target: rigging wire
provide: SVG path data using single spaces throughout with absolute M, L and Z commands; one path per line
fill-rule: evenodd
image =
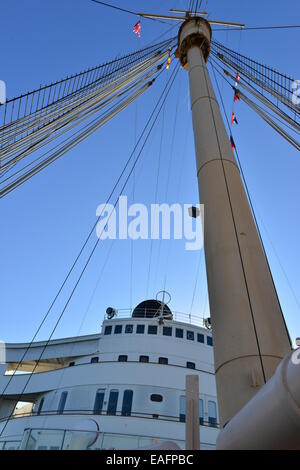
M 159 181 L 161 165 L 161 161 L 163 142 L 164 131 L 165 121 L 165 105 L 162 114 L 161 134 L 160 141 L 160 145 L 158 155 L 157 171 L 155 193 L 154 200 L 155 208 L 157 203 L 159 185 Z M 152 226 L 151 224 L 151 229 L 150 250 L 148 268 L 147 284 L 146 295 L 146 300 L 148 297 L 150 281 L 151 269 L 152 262 L 153 242 Z
M 147 134 L 140 150 L 124 183 L 114 204 L 114 209 L 118 203 L 119 198 L 126 186 L 149 138 L 171 89 L 175 79 L 179 70 L 179 64 L 177 64 L 164 89 L 151 115 L 152 118 L 158 108 L 159 108 Z M 43 348 L 39 357 L 35 364 L 33 369 L 25 383 L 25 384 L 21 392 L 18 396 L 18 401 L 20 401 L 34 373 L 38 366 L 41 359 L 53 336 L 75 292 L 89 264 L 101 238 L 102 233 L 94 244 L 92 249 L 68 298 L 64 306 L 62 311 L 57 320 L 46 343 Z M 0 433 L 0 437 L 2 435 L 7 425 L 13 414 L 13 411 L 12 411 Z M 14 376 L 17 369 L 15 369 L 14 373 L 10 378 L 3 391 L 0 398 L 2 398 L 10 382 Z M 32 345 L 33 341 L 32 341 L 25 351 L 25 355 Z M 90 238 L 91 232 L 93 232 L 98 222 L 98 219 L 97 222 L 93 227 L 88 238 Z M 113 209 L 107 221 L 108 223 L 113 211 Z M 105 228 L 104 226 L 102 232 L 104 232 Z M 159 105 L 162 100 L 162 103 L 159 107 Z M 21 363 L 23 359 L 19 362 Z M 147 124 L 145 128 L 146 130 Z M 43 320 L 44 323 L 45 318 Z
M 300 143 L 288 133 L 276 122 L 273 120 L 275 119 L 282 124 L 294 132 L 299 134 L 300 130 L 299 124 L 291 118 L 252 86 L 252 89 L 246 87 L 247 91 L 252 94 L 268 108 L 279 116 L 279 118 L 264 109 L 245 95 L 242 91 L 235 88 L 230 83 L 222 74 L 219 70 L 214 68 L 217 72 L 229 85 L 246 104 L 252 109 L 268 124 L 280 135 L 299 151 L 300 149 Z M 210 59 L 210 63 L 213 67 L 218 65 L 214 59 Z M 230 74 L 223 70 L 227 75 L 233 78 Z M 240 85 L 245 87 L 241 80 Z M 285 122 L 281 122 L 282 118 Z
M 66 101 L 60 101 L 58 109 L 54 108 L 45 123 L 45 131 L 40 124 L 35 131 L 36 137 L 29 133 L 3 150 L 2 144 L 2 170 L 10 169 L 18 162 L 28 155 L 61 136 L 74 127 L 90 117 L 115 100 L 122 98 L 117 105 L 113 105 L 108 111 L 93 120 L 51 149 L 15 172 L 7 176 L 3 172 L 1 184 L 5 184 L 0 193 L 2 197 L 39 172 L 80 142 L 104 124 L 127 106 L 151 85 L 152 81 L 139 90 L 138 86 L 143 87 L 143 82 L 150 80 L 152 75 L 161 69 L 163 65 L 163 61 L 167 55 L 173 40 L 171 39 L 158 44 L 148 49 L 152 55 L 136 66 L 126 70 L 116 81 L 111 81 L 99 90 L 88 87 L 88 91 L 83 93 L 83 98 L 79 95 L 75 97 L 76 101 L 72 97 L 65 114 Z M 23 152 L 15 155 L 11 149 L 11 145 L 19 151 L 23 147 Z M 144 53 L 145 49 L 139 52 Z M 51 154 L 57 148 L 59 149 Z
M 202 259 L 204 250 L 202 248 L 199 253 L 199 259 L 197 265 L 195 281 L 194 286 L 191 303 L 189 316 L 191 320 L 193 310 L 196 292 L 198 283 L 200 270 L 201 264 Z
M 15 371 L 19 368 L 36 338 L 49 315 L 58 298 L 66 284 L 69 278 L 81 256 L 89 241 L 100 219 L 103 214 L 104 209 L 93 225 L 75 259 L 62 283 L 61 284 L 59 289 L 52 301 L 47 311 L 34 336 L 26 349 L 24 354 L 19 362 Z M 141 134 L 124 166 L 111 191 L 107 199 L 107 204 L 108 204 L 117 188 L 129 165 L 134 156 L 137 149 L 153 117 L 155 112 L 155 107 L 150 115 L 146 124 Z M 13 377 L 14 373 L 10 378 L 10 379 L 1 396 L 0 395 L 0 399 L 2 398 L 3 394 L 9 385 L 10 381 Z M 165 86 L 164 91 L 167 90 Z
M 300 113 L 299 109 L 293 102 L 293 93 L 292 86 L 294 79 L 267 66 L 226 47 L 217 41 L 212 41 L 212 46 L 211 51 L 213 56 L 219 61 L 232 68 L 235 72 L 238 71 L 240 75 L 244 76 L 254 84 L 270 94 L 278 101 L 289 108 L 294 113 Z
M 136 16 L 140 16 L 137 12 L 119 7 L 115 5 L 109 4 L 105 2 L 98 0 L 90 0 L 93 1 L 95 3 L 120 11 Z M 161 22 L 159 23 L 169 24 L 170 26 L 170 23 L 159 19 L 157 18 L 150 18 L 146 17 L 145 19 Z
M 172 169 L 173 157 L 174 146 L 177 126 L 178 120 L 178 112 L 179 108 L 182 84 L 182 76 L 179 84 L 179 88 L 176 105 L 175 112 L 172 137 L 171 143 L 167 175 L 165 198 L 166 202 L 168 199 L 169 191 L 170 177 Z M 171 242 L 168 246 L 168 249 L 166 263 L 165 268 L 164 287 L 164 291 L 166 288 L 167 276 L 170 257 L 171 251 L 171 244 L 172 246 Z
M 269 273 L 274 290 L 285 328 L 290 345 L 292 344 L 291 340 L 285 319 L 283 313 L 280 301 L 271 269 L 265 248 L 260 229 L 254 208 L 254 207 L 250 193 L 241 162 L 237 148 L 236 147 L 235 152 L 239 169 L 241 173 L 242 179 L 244 185 L 252 214 L 264 255 L 267 265 Z M 230 135 L 232 135 L 232 131 L 230 126 L 229 119 L 227 114 L 223 97 L 220 90 L 219 83 L 216 76 L 215 71 L 213 64 L 210 64 L 212 68 L 215 80 L 220 98 L 223 110 L 224 115 L 226 119 L 227 125 L 229 129 Z
M 253 27 L 233 28 L 228 27 L 228 28 L 213 29 L 213 32 L 230 31 L 237 31 L 264 30 L 269 30 L 288 29 L 299 29 L 300 27 L 300 25 L 280 25 L 278 26 L 263 26 Z

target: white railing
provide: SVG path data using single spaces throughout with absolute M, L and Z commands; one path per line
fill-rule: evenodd
M 173 311 L 172 312 L 173 321 L 190 324 L 206 328 L 205 323 L 205 319 L 206 318 L 195 315 L 191 315 L 183 312 Z M 116 308 L 116 314 L 115 319 L 120 318 L 120 319 L 125 318 L 131 318 L 133 310 L 135 309 L 125 308 Z M 169 318 L 165 316 L 164 318 L 167 320 L 171 318 Z M 149 309 L 146 310 L 149 311 Z M 107 319 L 106 316 L 105 319 Z

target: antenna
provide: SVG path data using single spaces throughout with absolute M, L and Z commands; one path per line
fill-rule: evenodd
M 163 325 L 164 324 L 164 320 L 168 318 L 168 317 L 168 316 L 164 314 L 164 310 L 165 306 L 169 304 L 171 300 L 171 296 L 167 291 L 163 290 L 161 291 L 159 291 L 156 295 L 156 300 L 161 303 L 161 307 L 159 311 L 158 320 L 159 325 Z M 159 295 L 162 294 L 162 300 L 159 300 Z M 168 297 L 168 301 L 166 303 L 165 299 L 166 295 Z M 171 318 L 169 318 L 169 319 L 173 319 Z

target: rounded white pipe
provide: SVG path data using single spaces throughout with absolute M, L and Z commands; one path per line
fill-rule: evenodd
M 220 433 L 217 442 L 217 450 L 300 450 L 300 348 L 283 359 L 278 367 L 274 375 L 260 390 L 254 397 L 227 425 Z

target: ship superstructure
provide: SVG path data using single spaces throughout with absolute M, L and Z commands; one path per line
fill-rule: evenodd
M 49 344 L 36 372 L 32 375 L 21 400 L 32 403 L 32 410 L 18 410 L 6 425 L 6 418 L 17 404 L 18 396 L 44 346 L 43 341 L 33 344 L 22 365 L 22 373 L 13 377 L 2 398 L 0 427 L 5 426 L 0 442 L 1 449 L 135 449 L 170 441 L 175 442 L 180 448 L 185 449 L 185 375 L 198 375 L 200 387 L 199 402 L 199 418 L 201 449 L 214 449 L 218 432 L 218 412 L 213 361 L 213 346 L 211 330 L 190 323 L 188 317 L 173 314 L 165 305 L 162 316 L 157 308 L 159 301 L 150 300 L 139 305 L 130 316 L 119 315 L 104 320 L 100 334 L 54 340 Z M 26 348 L 28 344 L 7 344 L 7 364 L 2 365 L 1 394 Z

